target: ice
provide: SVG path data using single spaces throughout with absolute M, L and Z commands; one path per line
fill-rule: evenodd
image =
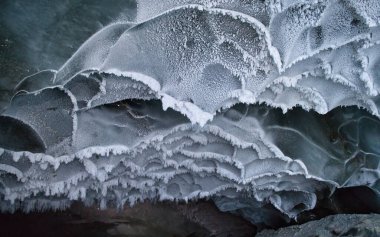
M 111 203 L 119 207 L 148 199 L 153 200 L 185 201 L 211 198 L 221 210 L 239 213 L 254 223 L 274 224 L 271 218 L 296 219 L 301 213 L 314 209 L 319 201 L 332 193 L 337 188 L 366 185 L 379 194 L 379 182 L 380 152 L 378 144 L 380 133 L 378 56 L 380 52 L 379 7 L 377 1 L 309 1 L 183 0 L 167 1 L 139 0 L 135 22 L 119 21 L 106 26 L 86 41 L 70 59 L 57 70 L 45 70 L 27 77 L 17 85 L 12 101 L 0 116 L 0 209 L 4 211 L 59 209 L 66 208 L 72 201 L 80 200 L 88 204 L 98 203 L 101 208 L 106 208 Z

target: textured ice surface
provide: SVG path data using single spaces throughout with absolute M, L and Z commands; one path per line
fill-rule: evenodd
M 66 64 L 59 69 L 54 79 L 54 84 L 61 85 L 73 79 L 78 74 L 89 71 L 127 76 L 136 81 L 142 82 L 157 93 L 156 97 L 162 99 L 164 108 L 170 107 L 183 113 L 193 122 L 203 125 L 215 115 L 216 111 L 238 102 L 249 103 L 263 103 L 286 110 L 298 105 L 307 110 L 312 109 L 320 113 L 326 113 L 337 106 L 355 105 L 366 108 L 373 114 L 379 116 L 377 95 L 379 91 L 375 67 L 378 59 L 379 28 L 377 24 L 379 16 L 367 6 L 371 2 L 327 1 L 293 2 L 292 4 L 255 1 L 187 1 L 163 1 L 157 6 L 150 1 L 140 1 L 136 20 L 143 21 L 133 26 L 126 23 L 118 23 L 110 25 L 88 40 Z M 377 2 L 374 1 L 371 8 L 377 9 Z
M 220 209 L 227 211 L 241 210 L 253 223 L 264 222 L 270 225 L 273 210 L 265 208 L 270 203 L 284 216 L 294 218 L 303 211 L 313 209 L 318 201 L 339 187 L 366 185 L 379 192 L 379 148 L 380 124 L 379 120 L 380 90 L 378 69 L 380 50 L 380 7 L 378 1 L 301 1 L 193 0 L 159 1 L 140 0 L 135 22 L 118 22 L 107 26 L 87 40 L 60 69 L 42 71 L 26 78 L 18 84 L 12 101 L 0 117 L 0 190 L 2 210 L 64 208 L 74 200 L 82 200 L 89 204 L 99 200 L 101 206 L 131 204 L 143 199 L 178 200 L 189 200 L 201 198 L 213 198 Z M 350 105 L 363 107 L 373 115 L 350 109 L 321 116 L 337 107 Z

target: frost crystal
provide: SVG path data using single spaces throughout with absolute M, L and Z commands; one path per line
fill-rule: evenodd
M 141 200 L 157 198 L 161 200 L 191 200 L 201 198 L 212 198 L 221 210 L 234 211 L 241 209 L 252 222 L 267 222 L 265 204 L 270 203 L 285 216 L 296 218 L 301 212 L 313 209 L 318 201 L 338 187 L 366 185 L 379 192 L 379 147 L 376 142 L 380 135 L 379 108 L 380 6 L 377 0 L 365 1 L 345 1 L 173 0 L 139 0 L 136 22 L 118 22 L 105 27 L 85 42 L 71 58 L 58 70 L 43 71 L 25 78 L 17 87 L 11 103 L 0 117 L 0 190 L 2 210 L 64 208 L 73 200 L 82 200 L 88 204 L 99 200 L 104 208 L 110 201 L 120 206 Z M 334 108 L 353 105 L 364 108 L 373 115 L 348 109 L 340 113 L 331 112 Z M 329 112 L 330 116 L 321 116 Z

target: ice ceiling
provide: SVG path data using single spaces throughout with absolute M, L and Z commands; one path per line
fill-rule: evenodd
M 139 0 L 136 19 L 132 22 L 119 21 L 105 27 L 86 41 L 70 59 L 58 70 L 44 70 L 25 78 L 17 86 L 11 102 L 0 117 L 0 208 L 4 211 L 55 208 L 66 208 L 73 200 L 81 200 L 88 204 L 98 201 L 103 208 L 111 203 L 120 207 L 140 200 L 151 199 L 178 201 L 211 197 L 222 211 L 240 211 L 252 222 L 270 222 L 271 209 L 265 209 L 269 203 L 278 211 L 289 218 L 296 218 L 300 213 L 314 208 L 318 200 L 331 194 L 336 188 L 365 185 L 380 193 L 380 123 L 379 119 L 380 95 L 380 2 L 376 0 L 361 1 L 221 0 Z M 350 108 L 331 111 L 341 106 L 357 106 L 367 111 Z

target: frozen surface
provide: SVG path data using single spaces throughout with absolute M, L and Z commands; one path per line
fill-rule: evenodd
M 92 71 L 126 76 L 133 80 L 141 82 L 157 93 L 156 98 L 162 99 L 164 108 L 170 107 L 184 114 L 193 122 L 202 125 L 211 120 L 218 110 L 238 102 L 248 103 L 252 104 L 258 102 L 281 108 L 285 111 L 298 105 L 307 110 L 311 109 L 323 114 L 339 106 L 356 105 L 365 108 L 373 114 L 379 117 L 377 96 L 379 91 L 375 67 L 378 60 L 379 28 L 377 24 L 379 16 L 367 6 L 371 2 L 327 1 L 296 2 L 292 4 L 280 3 L 264 3 L 258 1 L 189 1 L 163 1 L 157 6 L 150 1 L 140 1 L 138 5 L 136 26 L 125 23 L 111 24 L 89 39 L 68 62 L 60 68 L 54 78 L 55 85 L 63 85 L 81 73 Z M 377 2 L 373 1 L 372 8 L 377 9 Z
M 335 188 L 366 185 L 379 193 L 380 124 L 379 117 L 380 91 L 378 67 L 380 58 L 380 7 L 378 1 L 307 1 L 185 0 L 167 1 L 139 0 L 135 22 L 121 21 L 108 25 L 87 40 L 69 60 L 57 70 L 45 70 L 25 78 L 16 86 L 14 98 L 0 117 L 0 206 L 1 210 L 65 208 L 74 200 L 82 200 L 88 204 L 98 201 L 102 207 L 115 204 L 119 207 L 146 199 L 184 201 L 201 198 L 212 198 L 221 210 L 230 211 L 242 210 L 244 216 L 253 222 L 270 224 L 273 210 L 266 207 L 269 203 L 285 218 L 295 218 L 304 211 L 313 209 L 318 201 L 333 192 Z M 369 113 L 352 108 L 331 111 L 342 106 L 364 107 Z

